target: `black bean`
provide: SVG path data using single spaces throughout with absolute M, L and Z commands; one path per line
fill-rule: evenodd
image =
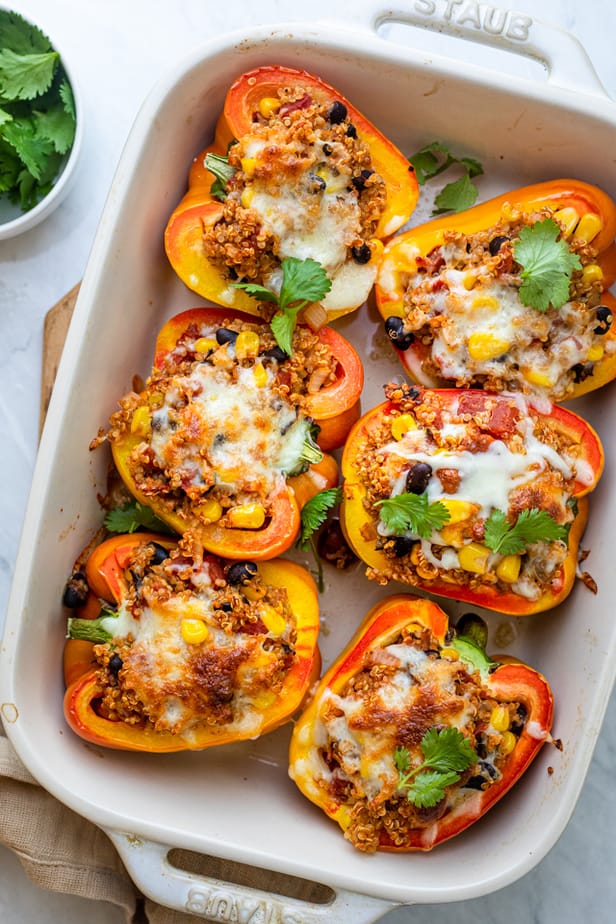
M 310 178 L 311 187 L 311 191 L 315 193 L 322 192 L 326 187 L 326 181 L 321 177 L 315 174 L 311 174 L 309 178 Z
M 574 383 L 581 383 L 587 378 L 593 375 L 594 369 L 594 364 L 589 362 L 584 364 L 580 363 L 575 364 L 571 369 L 574 375 Z
M 110 673 L 117 676 L 119 672 L 123 665 L 123 662 L 120 656 L 115 652 L 110 659 L 108 663 L 108 668 Z
M 257 564 L 251 561 L 239 561 L 229 566 L 226 573 L 226 577 L 229 584 L 236 585 L 248 583 L 257 575 Z
M 325 156 L 330 156 L 333 152 L 333 147 L 327 143 L 324 143 L 322 147 L 323 152 Z
M 363 169 L 359 175 L 352 178 L 352 184 L 356 190 L 360 191 L 364 189 L 366 185 L 367 180 L 373 175 L 374 171 L 367 169 Z
M 341 101 L 335 100 L 331 107 L 328 114 L 328 119 L 331 124 L 338 124 L 344 121 L 347 116 L 347 108 Z
M 417 462 L 409 470 L 406 477 L 406 492 L 413 494 L 422 494 L 426 490 L 433 471 L 431 466 L 427 463 L 423 462 Z
M 596 316 L 599 323 L 598 326 L 594 328 L 594 333 L 600 335 L 606 334 L 610 329 L 613 318 L 611 310 L 606 306 L 599 306 L 596 311 Z
M 288 354 L 277 345 L 265 351 L 262 355 L 265 358 L 272 359 L 280 363 L 287 361 L 290 358 Z
M 85 604 L 89 593 L 89 589 L 85 575 L 82 571 L 77 571 L 71 577 L 67 583 L 64 591 L 62 601 L 65 606 L 71 609 L 79 608 Z
M 346 136 L 353 138 L 357 138 L 357 131 L 355 126 L 351 123 L 349 123 L 346 130 Z
M 366 264 L 370 261 L 372 254 L 370 247 L 365 242 L 359 246 L 352 248 L 352 255 L 355 262 L 359 264 Z
M 346 540 L 338 517 L 333 517 L 328 520 L 320 531 L 317 540 L 317 549 L 320 559 L 336 565 L 336 567 L 342 570 L 355 563 L 357 559 Z
M 498 235 L 491 239 L 488 246 L 489 251 L 492 256 L 495 256 L 500 250 L 504 243 L 505 243 L 511 239 L 506 236 L 502 235 Z
M 234 344 L 238 336 L 238 332 L 230 329 L 224 328 L 219 328 L 216 332 L 215 336 L 216 340 L 219 345 L 223 345 L 227 343 Z
M 476 790 L 482 790 L 486 783 L 486 778 L 482 775 L 475 775 L 471 777 L 463 784 L 463 788 L 468 788 Z
M 394 540 L 394 555 L 399 558 L 404 556 L 410 553 L 416 541 L 406 536 L 397 536 Z
M 158 565 L 167 560 L 170 556 L 169 550 L 160 544 L 155 542 L 149 543 L 154 552 L 152 557 L 150 560 L 150 564 L 154 565 Z
M 406 350 L 414 341 L 414 336 L 412 332 L 405 331 L 403 319 L 394 315 L 385 320 L 385 330 L 389 338 L 398 350 Z

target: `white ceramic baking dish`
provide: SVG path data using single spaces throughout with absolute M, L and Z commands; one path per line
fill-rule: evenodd
M 610 484 L 616 426 L 616 397 L 613 386 L 575 405 L 595 425 L 607 446 L 608 470 L 595 496 L 584 546 L 592 550 L 587 565 L 599 585 L 596 597 L 579 583 L 567 603 L 549 614 L 518 620 L 487 613 L 492 647 L 509 631 L 508 650 L 545 672 L 556 695 L 555 735 L 562 739 L 563 751 L 547 745 L 523 781 L 478 824 L 429 854 L 363 856 L 344 841 L 337 826 L 304 799 L 287 777 L 288 727 L 253 742 L 196 753 L 152 756 L 109 751 L 85 744 L 68 730 L 62 716 L 61 656 L 64 628 L 60 596 L 74 559 L 101 520 L 96 492 L 104 490 L 108 460 L 104 450 L 89 454 L 88 444 L 136 373 L 147 374 L 155 332 L 168 316 L 200 302 L 174 276 L 163 254 L 162 233 L 168 215 L 184 190 L 189 161 L 211 136 L 226 88 L 237 74 L 262 63 L 303 66 L 336 85 L 408 153 L 437 138 L 484 162 L 481 198 L 526 182 L 570 175 L 594 181 L 616 196 L 616 164 L 611 156 L 616 120 L 616 105 L 607 98 L 576 40 L 523 17 L 508 13 L 498 35 L 485 26 L 473 27 L 473 37 L 545 61 L 549 75 L 545 81 L 510 75 L 503 81 L 493 71 L 457 63 L 387 39 L 379 28 L 385 21 L 416 21 L 434 28 L 459 31 L 452 18 L 439 17 L 425 0 L 405 10 L 385 13 L 368 4 L 364 26 L 350 30 L 334 24 L 268 27 L 214 41 L 192 55 L 155 88 L 135 122 L 113 184 L 82 285 L 42 439 L 16 567 L 3 644 L 0 697 L 4 725 L 23 762 L 46 789 L 77 812 L 108 831 L 139 887 L 156 901 L 214 920 L 285 922 L 365 922 L 377 920 L 392 904 L 460 900 L 497 890 L 529 871 L 555 843 L 572 813 L 592 755 L 616 669 L 616 622 L 611 614 L 616 582 L 610 545 L 601 539 L 616 520 L 616 495 Z M 302 900 L 289 888 L 281 894 L 178 869 L 168 860 L 169 848 L 180 848 L 328 885 L 330 901 Z M 367 582 L 360 566 L 351 572 L 328 574 L 328 588 L 322 599 L 324 656 L 327 663 L 341 648 L 368 607 L 388 591 Z M 364 407 L 381 400 L 383 383 L 402 372 L 384 341 L 374 309 L 368 307 L 340 324 L 365 357 L 367 380 Z M 445 604 L 452 616 L 461 608 Z

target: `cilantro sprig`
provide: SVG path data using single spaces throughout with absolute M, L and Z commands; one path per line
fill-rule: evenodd
M 568 301 L 572 271 L 581 269 L 581 262 L 579 256 L 571 252 L 567 243 L 560 237 L 561 229 L 553 219 L 548 218 L 521 229 L 518 239 L 513 246 L 514 259 L 522 266 L 521 277 L 523 281 L 519 291 L 520 300 L 525 306 L 532 307 L 540 311 L 547 311 L 551 305 L 556 310 Z
M 26 211 L 36 205 L 50 190 L 73 143 L 75 132 L 75 108 L 73 96 L 60 56 L 43 32 L 16 13 L 0 9 L 0 193 Z
M 524 510 L 520 513 L 515 524 L 511 524 L 502 510 L 493 510 L 485 523 L 484 542 L 493 552 L 508 555 L 517 554 L 524 551 L 529 544 L 539 541 L 547 542 L 567 539 L 567 526 L 558 524 L 545 510 L 533 508 Z
M 170 533 L 170 529 L 162 520 L 157 517 L 149 507 L 133 500 L 122 506 L 114 508 L 107 513 L 104 519 L 104 525 L 108 532 L 121 534 L 126 533 L 132 533 L 141 528 L 158 532 Z
M 279 294 L 256 283 L 234 283 L 234 287 L 242 289 L 257 300 L 275 303 L 279 309 L 272 319 L 270 325 L 278 346 L 288 355 L 292 355 L 292 338 L 299 311 L 307 305 L 321 300 L 331 290 L 331 283 L 322 265 L 311 258 L 301 259 L 289 257 L 282 260 L 282 281 Z
M 410 530 L 413 534 L 428 540 L 434 530 L 439 530 L 450 518 L 450 513 L 445 505 L 441 501 L 429 502 L 427 494 L 404 493 L 377 502 L 380 518 L 384 525 L 396 535 L 401 535 Z
M 301 520 L 300 533 L 296 542 L 297 547 L 302 550 L 310 549 L 313 554 L 317 569 L 317 584 L 320 592 L 324 591 L 322 563 L 314 541 L 314 534 L 326 520 L 329 511 L 341 501 L 342 490 L 339 486 L 323 490 L 308 500 L 301 511 Z
M 463 175 L 458 179 L 445 185 L 435 198 L 433 215 L 439 215 L 450 211 L 459 212 L 472 206 L 477 199 L 478 191 L 471 179 L 483 173 L 483 168 L 480 162 L 473 158 L 456 156 L 442 142 L 432 142 L 410 156 L 409 160 L 413 166 L 419 185 L 424 185 L 428 180 L 437 176 L 452 166 L 457 166 L 463 169 Z
M 445 797 L 447 787 L 459 781 L 460 775 L 472 766 L 479 759 L 468 738 L 457 729 L 452 727 L 439 728 L 432 727 L 424 734 L 420 746 L 424 758 L 423 762 L 415 767 L 411 766 L 409 750 L 403 747 L 396 749 L 394 753 L 394 763 L 399 774 L 398 790 L 406 791 L 407 798 L 415 805 L 422 808 L 435 806 Z

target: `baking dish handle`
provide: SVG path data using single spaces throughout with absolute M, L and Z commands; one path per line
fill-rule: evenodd
M 354 0 L 354 16 L 363 21 L 377 34 L 386 23 L 399 23 L 431 30 L 458 38 L 484 44 L 536 60 L 544 65 L 548 73 L 548 83 L 559 87 L 610 99 L 583 46 L 573 34 L 524 13 L 490 4 L 467 4 L 460 0 L 415 0 L 383 9 L 376 0 Z
M 117 850 L 131 878 L 143 894 L 160 905 L 191 914 L 209 922 L 237 922 L 241 924 L 335 924 L 372 924 L 398 904 L 352 892 L 327 890 L 332 893 L 331 900 L 318 903 L 260 890 L 217 878 L 189 872 L 172 865 L 168 857 L 171 847 L 126 833 L 105 829 Z

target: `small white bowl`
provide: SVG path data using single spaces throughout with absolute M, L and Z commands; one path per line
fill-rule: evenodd
M 4 197 L 0 197 L 0 241 L 12 238 L 30 230 L 51 213 L 61 202 L 68 192 L 74 178 L 82 145 L 83 131 L 83 109 L 79 91 L 65 55 L 53 39 L 48 37 L 54 49 L 58 52 L 73 94 L 76 120 L 75 135 L 71 149 L 67 154 L 60 172 L 51 190 L 38 204 L 24 213 L 17 204 L 13 204 Z M 0 5 L 1 11 L 18 12 L 9 7 Z M 36 25 L 32 20 L 19 13 L 21 17 Z

